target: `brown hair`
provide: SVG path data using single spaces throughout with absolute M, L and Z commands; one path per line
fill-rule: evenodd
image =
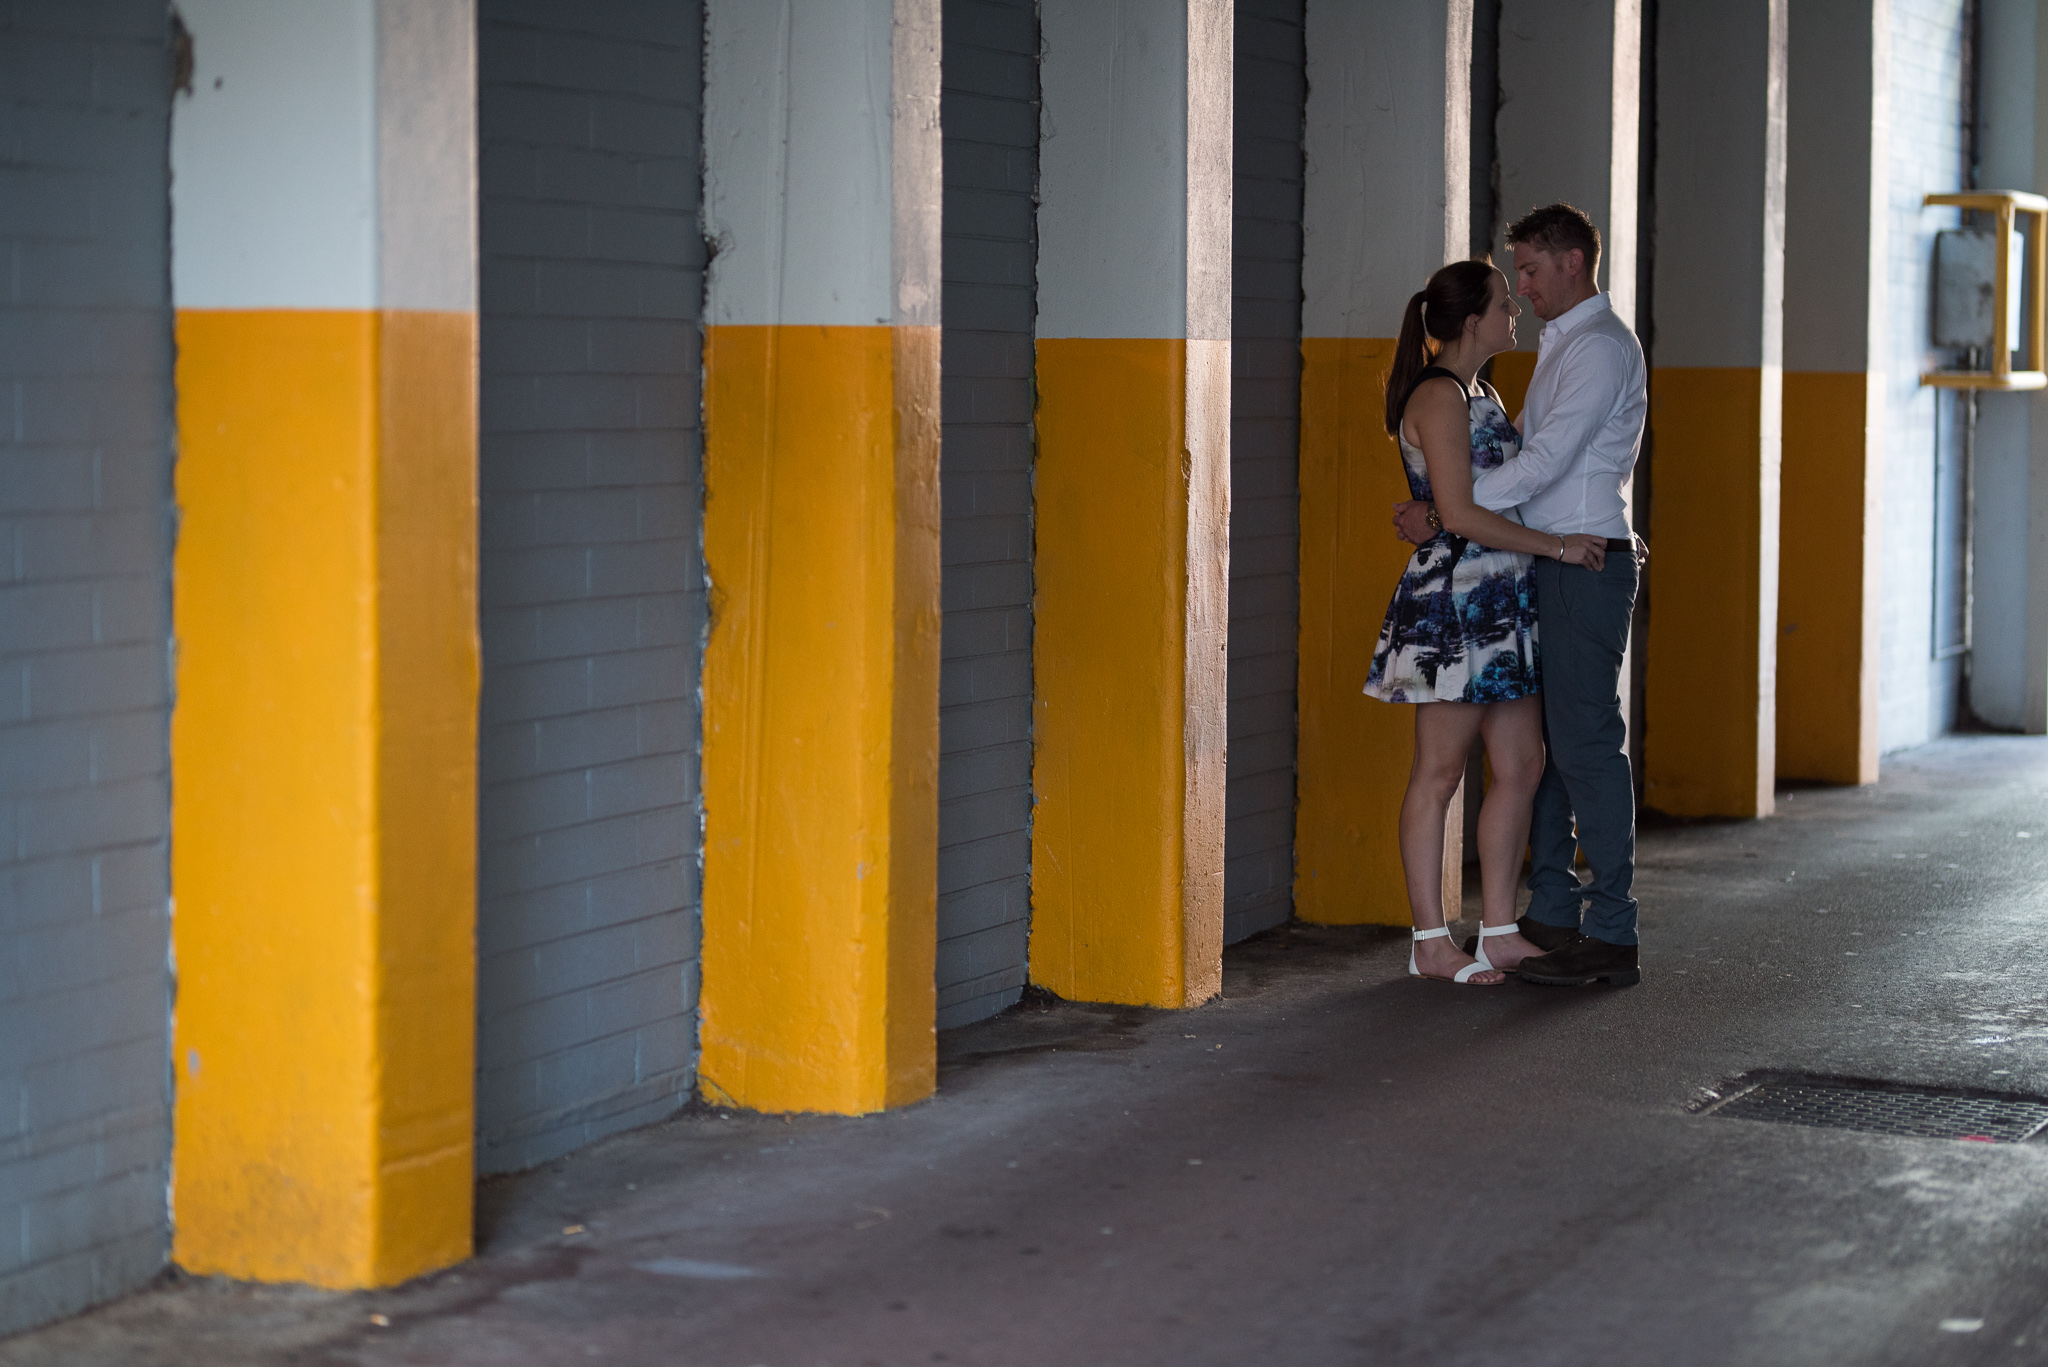
M 1531 210 L 1508 228 L 1505 241 L 1510 245 L 1523 244 L 1558 254 L 1575 249 L 1582 251 L 1586 275 L 1589 281 L 1595 279 L 1601 251 L 1600 234 L 1590 218 L 1582 211 L 1567 203 L 1556 203 Z
M 1385 425 L 1390 435 L 1398 432 L 1403 414 L 1421 373 L 1446 344 L 1459 338 L 1469 317 L 1484 313 L 1491 301 L 1491 283 L 1496 273 L 1489 258 L 1476 258 L 1443 266 L 1430 277 L 1423 290 L 1413 295 L 1406 306 L 1385 393 Z

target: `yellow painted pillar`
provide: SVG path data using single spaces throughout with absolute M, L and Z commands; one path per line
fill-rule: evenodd
M 708 1099 L 768 1111 L 868 1112 L 921 1099 L 934 1089 L 939 625 L 939 0 L 828 0 L 793 6 L 711 0 L 706 12 L 706 218 L 713 241 L 705 350 L 706 546 L 712 621 L 704 671 L 705 872 L 700 1086 Z
M 1361 693 L 1385 611 L 1413 548 L 1395 539 L 1391 506 L 1409 495 L 1396 442 L 1384 428 L 1384 384 L 1405 303 L 1435 269 L 1469 254 L 1469 101 L 1471 9 L 1468 0 L 1389 5 L 1362 0 L 1309 0 L 1300 475 L 1301 558 L 1295 907 L 1301 920 L 1325 924 L 1409 924 L 1396 822 L 1413 755 L 1414 706 L 1385 704 Z M 1459 915 L 1461 860 L 1446 859 L 1446 913 Z M 1447 842 L 1463 837 L 1454 803 Z
M 175 563 L 177 701 L 173 719 L 174 1260 L 190 1272 L 345 1288 L 390 1284 L 467 1257 L 471 1242 L 476 696 L 474 17 L 469 0 L 179 0 L 197 66 L 173 117 L 173 293 L 177 307 L 180 530 Z
M 1787 0 L 1731 0 L 1713 7 L 1667 6 L 1660 10 L 1657 175 L 1656 342 L 1651 387 L 1653 467 L 1645 773 L 1645 804 L 1678 816 L 1768 816 L 1774 804 L 1785 214 Z
M 1067 998 L 1173 1007 L 1196 1005 L 1220 990 L 1223 917 L 1230 368 L 1232 7 L 1228 0 L 1045 0 L 1037 364 L 1039 448 L 1035 475 L 1034 780 L 1031 979 Z
M 1889 16 L 1888 0 L 1803 0 L 1790 14 L 1784 289 L 1783 437 L 1775 724 L 1776 774 L 1784 777 L 1848 784 L 1874 783 L 1878 775 L 1878 682 L 1882 510 L 1885 280 L 1887 275 Z

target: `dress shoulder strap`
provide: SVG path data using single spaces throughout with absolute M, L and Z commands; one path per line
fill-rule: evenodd
M 1423 368 L 1416 377 L 1415 385 L 1416 389 L 1426 380 L 1438 377 L 1450 379 L 1466 393 L 1468 401 L 1473 397 L 1459 377 L 1445 367 L 1434 365 Z M 1415 391 L 1411 388 L 1411 395 Z
M 1401 408 L 1401 421 L 1405 423 L 1405 413 L 1407 405 L 1421 385 L 1430 379 L 1439 377 L 1449 379 L 1463 390 L 1464 386 L 1455 374 L 1446 368 L 1431 364 L 1419 372 L 1403 400 Z M 1466 395 L 1468 406 L 1474 397 L 1466 390 Z

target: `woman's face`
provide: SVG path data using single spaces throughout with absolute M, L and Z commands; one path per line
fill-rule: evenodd
M 1489 286 L 1489 301 L 1485 312 L 1476 316 L 1470 326 L 1474 328 L 1474 341 L 1485 356 L 1512 349 L 1515 344 L 1515 321 L 1521 311 L 1503 275 L 1497 268 L 1492 274 Z

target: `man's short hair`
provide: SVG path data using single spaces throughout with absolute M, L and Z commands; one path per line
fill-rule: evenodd
M 1583 251 L 1587 279 L 1595 279 L 1601 250 L 1600 235 L 1592 220 L 1580 210 L 1566 203 L 1554 203 L 1533 210 L 1511 225 L 1505 237 L 1509 245 L 1524 244 L 1557 254 L 1576 249 Z

